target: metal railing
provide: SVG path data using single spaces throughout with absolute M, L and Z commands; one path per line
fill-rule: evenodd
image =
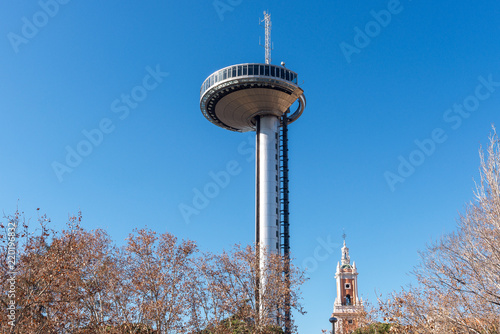
M 225 80 L 243 77 L 253 76 L 270 77 L 287 81 L 297 85 L 298 80 L 297 77 L 297 73 L 294 72 L 281 66 L 266 64 L 238 64 L 240 65 L 235 65 L 224 68 L 215 72 L 206 79 L 203 83 L 200 90 L 200 97 L 213 86 Z

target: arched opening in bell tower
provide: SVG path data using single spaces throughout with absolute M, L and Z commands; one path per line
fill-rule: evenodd
M 345 305 L 351 305 L 351 298 L 350 294 L 347 294 L 345 298 Z

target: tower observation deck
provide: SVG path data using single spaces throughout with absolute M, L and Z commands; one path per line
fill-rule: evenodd
M 253 131 L 257 129 L 258 117 L 263 116 L 270 116 L 280 117 L 284 115 L 295 101 L 299 98 L 299 105 L 296 111 L 287 117 L 289 123 L 295 121 L 302 113 L 305 107 L 305 98 L 302 90 L 297 83 L 298 78 L 296 73 L 281 66 L 266 64 L 256 64 L 250 63 L 230 66 L 217 71 L 208 77 L 202 85 L 200 93 L 200 107 L 203 114 L 208 120 L 216 125 L 229 130 L 241 132 Z
M 201 86 L 200 95 L 200 109 L 207 120 L 224 129 L 239 132 L 256 131 L 256 209 L 255 240 L 260 250 L 259 260 L 263 269 L 267 253 L 279 253 L 283 248 L 284 256 L 288 256 L 289 247 L 288 234 L 288 168 L 287 125 L 298 119 L 304 111 L 306 103 L 303 89 L 298 86 L 298 74 L 284 67 L 270 64 L 270 15 L 264 12 L 266 23 L 266 63 L 247 63 L 229 66 L 221 69 L 208 76 Z M 290 107 L 297 101 L 297 109 L 290 112 Z M 266 284 L 261 280 L 260 287 Z M 285 333 L 289 332 L 286 324 Z

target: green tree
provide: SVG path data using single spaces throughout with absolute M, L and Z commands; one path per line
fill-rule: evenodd
M 391 324 L 381 323 L 374 323 L 355 330 L 352 334 L 386 334 L 390 333 Z

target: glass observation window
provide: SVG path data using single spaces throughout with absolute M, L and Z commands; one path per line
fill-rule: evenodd
M 244 76 L 248 75 L 248 67 L 249 66 L 245 65 L 243 67 L 243 75 L 246 75 Z
M 239 65 L 241 66 L 238 66 L 238 74 L 236 75 L 241 76 L 242 74 L 242 70 L 243 66 Z
M 263 65 L 259 65 L 259 71 L 260 69 L 259 75 L 264 75 L 264 66 Z
M 270 70 L 268 65 L 266 65 L 265 68 L 265 75 L 268 76 L 269 76 L 270 72 L 269 74 Z
M 272 77 L 276 76 L 275 72 L 276 74 L 276 68 L 273 66 L 272 65 L 270 69 L 271 75 L 272 76 L 274 76 Z

